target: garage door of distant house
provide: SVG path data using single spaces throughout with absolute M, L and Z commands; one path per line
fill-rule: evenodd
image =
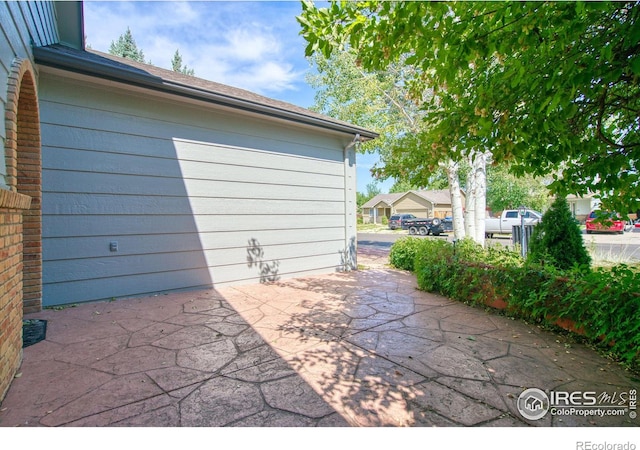
M 429 202 L 411 192 L 397 200 L 394 205 L 396 214 L 412 214 L 418 217 L 429 217 L 431 206 Z
M 202 104 L 184 105 L 173 99 L 151 98 L 78 80 L 70 81 L 47 72 L 41 76 L 41 104 L 43 171 L 43 302 L 45 306 L 152 293 L 160 291 L 275 280 L 295 276 L 339 270 L 345 258 L 345 164 L 337 138 L 305 128 L 205 108 Z

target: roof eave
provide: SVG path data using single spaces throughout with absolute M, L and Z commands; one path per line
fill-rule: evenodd
M 366 203 L 362 205 L 362 208 L 377 208 L 381 206 L 379 205 L 383 205 L 385 207 L 392 207 L 392 205 L 387 202 L 383 200 L 381 200 L 374 203 L 368 204 Z
M 362 141 L 366 141 L 377 138 L 378 134 L 363 128 L 332 121 L 330 118 L 324 119 L 305 114 L 230 96 L 166 80 L 160 77 L 134 70 L 97 63 L 74 55 L 61 53 L 46 47 L 34 47 L 33 52 L 36 63 L 46 66 L 133 85 L 135 86 L 204 101 L 218 105 L 289 121 L 318 127 L 329 130 L 350 134 L 359 134 Z

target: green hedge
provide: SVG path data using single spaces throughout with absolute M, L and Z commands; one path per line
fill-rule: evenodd
M 414 267 L 414 261 L 419 247 L 423 239 L 415 237 L 404 237 L 397 240 L 391 247 L 389 256 L 390 264 L 398 268 L 405 270 L 413 271 Z
M 508 311 L 513 315 L 547 325 L 556 325 L 559 319 L 567 319 L 575 324 L 575 329 L 592 341 L 605 343 L 611 352 L 628 363 L 640 364 L 640 273 L 622 265 L 607 269 L 561 271 L 550 266 L 542 266 L 525 262 L 515 253 L 503 248 L 483 248 L 469 240 L 463 240 L 455 245 L 440 239 L 405 238 L 397 241 L 392 247 L 390 253 L 390 262 L 393 266 L 415 272 L 420 289 L 441 294 L 462 301 L 484 305 L 494 302 L 504 302 Z

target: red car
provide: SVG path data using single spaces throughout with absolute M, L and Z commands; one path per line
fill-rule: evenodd
M 593 210 L 590 213 L 586 220 L 586 231 L 588 235 L 594 232 L 612 232 L 620 234 L 624 234 L 624 222 L 618 213 L 609 213 Z M 600 218 L 599 221 L 595 219 Z

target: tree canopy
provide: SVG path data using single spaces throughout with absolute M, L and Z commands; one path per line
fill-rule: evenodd
M 508 166 L 503 164 L 489 167 L 487 171 L 487 207 L 495 213 L 507 209 L 516 209 L 522 205 L 526 206 L 534 210 L 541 211 L 546 210 L 552 200 L 549 196 L 548 190 L 543 181 L 528 175 L 517 177 L 508 172 Z
M 457 238 L 461 238 L 466 234 L 473 235 L 479 242 L 484 239 L 484 233 L 478 230 L 478 226 L 484 224 L 483 216 L 485 209 L 484 157 L 480 157 L 482 152 L 469 152 L 468 159 L 457 162 L 437 154 L 432 147 L 423 141 L 425 123 L 423 119 L 424 111 L 412 98 L 407 82 L 415 69 L 401 62 L 387 66 L 384 70 L 364 71 L 357 63 L 356 55 L 350 51 L 333 53 L 329 59 L 317 53 L 311 60 L 317 67 L 317 74 L 307 78 L 308 83 L 316 89 L 316 103 L 313 109 L 345 121 L 356 123 L 361 126 L 375 129 L 380 133 L 380 137 L 361 146 L 360 150 L 365 151 L 377 150 L 381 160 L 370 170 L 376 178 L 387 179 L 393 177 L 396 181 L 393 192 L 404 187 L 408 190 L 421 188 L 442 189 L 448 186 L 451 194 L 454 231 Z M 467 215 L 465 221 L 463 214 L 460 181 L 462 175 L 467 181 Z M 482 211 L 476 218 L 477 210 Z
M 317 70 L 317 74 L 308 74 L 307 81 L 315 90 L 315 103 L 312 109 L 330 116 L 376 130 L 381 136 L 358 147 L 363 152 L 378 152 L 381 161 L 375 165 L 371 171 L 375 178 L 382 179 L 394 178 L 396 182 L 407 186 L 442 189 L 447 186 L 447 176 L 443 169 L 436 164 L 425 163 L 425 161 L 435 161 L 432 149 L 421 140 L 424 126 L 424 112 L 411 97 L 407 84 L 412 68 L 392 63 L 383 70 L 366 71 L 358 66 L 355 53 L 349 51 L 333 53 L 329 59 L 318 53 L 309 58 Z
M 116 41 L 112 41 L 109 49 L 109 53 L 118 56 L 130 59 L 138 62 L 145 63 L 143 51 L 137 47 L 136 43 L 129 28 L 127 28 L 126 32 L 119 37 Z
M 424 111 L 424 131 L 420 138 L 432 150 L 430 154 L 398 154 L 407 168 L 438 153 L 452 157 L 477 149 L 491 151 L 495 162 L 509 162 L 514 173 L 554 177 L 550 187 L 555 194 L 583 194 L 594 192 L 603 197 L 603 207 L 626 213 L 640 206 L 640 179 L 638 164 L 640 157 L 640 2 L 428 2 L 347 1 L 331 3 L 328 8 L 318 8 L 310 2 L 303 2 L 303 13 L 298 17 L 309 55 L 320 52 L 326 56 L 347 48 L 356 54 L 357 64 L 365 70 L 383 70 L 396 63 L 412 67 L 405 82 L 414 100 Z
M 366 193 L 357 192 L 357 205 L 359 209 L 362 205 L 373 198 L 377 195 L 381 193 L 381 189 L 374 180 L 366 185 Z
M 188 68 L 186 64 L 183 67 L 183 62 L 182 57 L 177 49 L 173 57 L 171 62 L 173 71 L 181 73 L 187 75 L 194 76 L 195 72 L 193 68 Z
M 368 72 L 357 66 L 355 53 L 350 52 L 339 52 L 326 59 L 321 55 L 314 55 L 311 60 L 318 73 L 307 75 L 307 83 L 315 89 L 315 103 L 312 109 L 330 116 L 376 130 L 380 134 L 379 138 L 361 145 L 360 149 L 364 152 L 378 151 L 382 153 L 395 144 L 397 140 L 407 133 L 417 130 L 422 124 L 419 118 L 421 114 L 415 103 L 408 98 L 408 92 L 405 87 L 403 69 L 395 65 L 390 65 L 384 70 Z M 392 176 L 385 173 L 383 177 Z

